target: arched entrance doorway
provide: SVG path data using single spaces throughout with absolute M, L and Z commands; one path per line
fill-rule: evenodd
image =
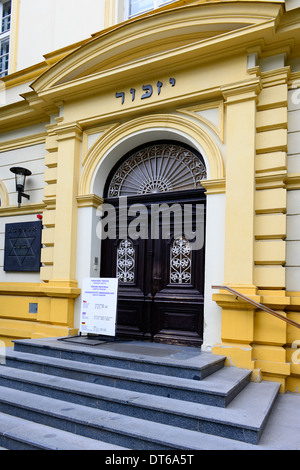
M 101 256 L 101 277 L 118 277 L 119 283 L 118 318 L 117 331 L 118 336 L 130 338 L 201 346 L 203 339 L 204 267 L 204 241 L 206 196 L 200 181 L 206 178 L 206 169 L 202 156 L 191 148 L 178 142 L 160 141 L 146 144 L 126 154 L 112 170 L 107 180 L 104 195 L 103 230 Z

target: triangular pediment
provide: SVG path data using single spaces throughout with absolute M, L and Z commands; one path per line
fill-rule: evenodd
M 141 73 L 142 67 L 146 72 L 160 65 L 168 64 L 176 56 L 179 61 L 184 59 L 184 54 L 191 58 L 191 51 L 202 48 L 232 37 L 238 32 L 248 33 L 253 28 L 257 28 L 261 25 L 274 21 L 280 9 L 280 3 L 235 2 L 217 2 L 195 3 L 151 14 L 122 23 L 94 35 L 86 42 L 59 61 L 37 79 L 32 85 L 33 89 L 41 96 L 53 92 L 59 96 L 59 90 L 66 87 L 79 86 L 82 90 L 82 81 L 89 80 L 89 88 L 92 83 L 100 83 L 102 77 L 102 86 L 106 86 L 113 79 L 124 79 L 126 72 L 134 75 Z M 195 56 L 200 57 L 200 53 L 195 51 Z

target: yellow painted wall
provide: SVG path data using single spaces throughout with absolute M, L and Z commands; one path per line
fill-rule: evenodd
M 1 309 L 0 324 L 0 339 L 10 346 L 13 339 L 28 338 L 34 338 L 54 336 L 66 336 L 77 333 L 74 327 L 74 298 L 76 298 L 79 292 L 76 288 L 69 289 L 52 287 L 49 285 L 31 284 L 23 283 L 12 284 L 0 283 L 0 290 Z M 29 313 L 29 303 L 37 304 L 37 313 Z

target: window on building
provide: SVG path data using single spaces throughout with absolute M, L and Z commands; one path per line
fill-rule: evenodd
M 11 1 L 4 2 L 0 2 L 0 16 L 1 20 L 0 43 L 0 78 L 8 74 L 9 54 L 10 31 L 11 23 Z
M 0 49 L 0 77 L 2 77 L 8 74 L 9 51 L 9 39 L 3 39 L 5 40 L 1 40 Z
M 1 29 L 1 33 L 5 32 L 10 30 L 11 18 L 11 1 L 7 2 L 2 5 L 2 14 Z
M 129 18 L 160 7 L 161 6 L 174 2 L 176 0 L 128 0 L 127 5 L 127 14 Z

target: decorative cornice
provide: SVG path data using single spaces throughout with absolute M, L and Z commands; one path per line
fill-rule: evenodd
M 267 71 L 261 73 L 261 81 L 264 89 L 265 88 L 288 83 L 290 76 L 290 68 L 288 65 L 287 67 L 283 67 Z
M 80 294 L 82 290 L 78 288 L 78 284 L 76 280 L 60 280 L 52 279 L 48 283 L 42 284 L 42 293 L 47 296 L 52 297 L 58 297 L 77 298 Z
M 203 180 L 201 181 L 201 185 L 206 189 L 206 193 L 207 195 L 225 193 L 226 191 L 226 181 L 225 177 L 220 179 L 210 180 Z
M 251 80 L 233 83 L 227 86 L 221 87 L 221 91 L 225 100 L 226 105 L 234 104 L 240 102 L 256 99 L 262 88 L 261 81 L 259 78 L 254 78 Z
M 299 190 L 300 188 L 300 173 L 296 173 L 292 174 L 287 174 L 286 183 L 286 189 L 289 190 Z
M 6 90 L 7 89 L 19 86 L 25 83 L 29 83 L 36 79 L 50 67 L 44 62 L 42 62 L 30 67 L 10 74 L 6 76 L 1 78 L 5 85 Z
M 0 128 L 2 133 L 7 132 L 16 129 L 20 128 L 24 128 L 24 123 L 28 126 L 45 122 L 49 121 L 49 116 L 42 110 L 37 111 L 37 110 L 32 108 L 26 101 L 20 101 L 12 104 L 0 107 Z
M 35 203 L 31 204 L 25 204 L 20 206 L 20 208 L 16 205 L 17 206 L 0 207 L 0 217 L 18 216 L 32 214 L 32 215 L 37 214 L 44 211 L 45 207 L 46 207 L 44 203 Z
M 281 188 L 285 188 L 286 186 L 287 176 L 287 172 L 285 171 L 275 171 L 271 172 L 268 172 L 264 174 L 260 174 L 256 176 L 256 189 L 259 190 L 268 189 Z
M 192 26 L 197 27 L 208 21 L 213 25 L 220 23 L 221 27 L 224 23 L 224 17 L 229 21 L 237 21 L 237 13 L 233 17 L 225 2 L 220 5 L 221 9 L 217 16 L 212 14 L 215 5 L 194 5 L 190 10 L 186 8 L 186 15 L 180 20 L 173 9 L 169 11 L 170 17 L 167 22 L 162 15 L 148 15 L 142 20 L 121 25 L 95 37 L 59 62 L 47 72 L 41 75 L 32 85 L 44 100 L 62 99 L 67 100 L 81 93 L 90 94 L 95 93 L 96 87 L 101 87 L 102 92 L 106 89 L 111 88 L 112 79 L 125 82 L 138 74 L 150 72 L 155 67 L 173 70 L 177 63 L 180 68 L 184 60 L 185 67 L 194 66 L 196 58 L 198 65 L 211 61 L 213 56 L 216 61 L 221 58 L 246 51 L 251 43 L 258 41 L 262 34 L 271 36 L 275 27 L 274 13 L 277 14 L 279 5 L 259 6 L 270 10 L 263 19 L 258 12 L 256 18 L 254 11 L 240 10 L 240 21 L 245 22 L 245 27 L 215 35 L 204 40 L 191 41 L 184 45 L 177 45 L 175 40 L 181 27 L 185 31 Z M 146 56 L 140 54 L 129 62 L 128 57 L 140 49 L 141 37 L 145 47 L 161 37 L 163 30 L 166 37 L 170 38 L 170 47 Z M 125 59 L 115 64 L 118 54 Z M 124 54 L 124 50 L 128 50 L 128 54 Z M 192 10 L 196 8 L 196 15 Z M 206 13 L 203 17 L 203 8 Z
M 82 135 L 83 131 L 81 126 L 77 123 L 76 122 L 72 122 L 65 125 L 61 125 L 57 127 L 55 132 L 58 143 L 60 141 L 71 139 L 76 139 L 80 141 L 82 141 Z
M 88 195 L 84 195 L 78 196 L 76 198 L 78 207 L 80 208 L 83 207 L 92 207 L 97 208 L 104 203 L 104 199 L 94 194 L 86 194 Z
M 300 87 L 300 71 L 296 71 L 298 72 L 291 72 L 289 79 L 289 80 L 288 84 L 290 89 L 295 89 Z
M 45 204 L 45 209 L 49 210 L 53 210 L 56 209 L 56 197 L 45 197 L 43 200 L 44 206 Z
M 51 281 L 48 283 L 22 283 L 0 282 L 0 295 L 12 295 L 16 296 L 19 295 L 21 296 L 28 295 L 34 296 L 71 298 L 75 298 L 79 296 L 82 291 L 77 287 L 77 283 L 73 282 L 62 281 L 61 283 L 58 281 Z
M 224 309 L 237 310 L 256 310 L 255 307 L 247 302 L 237 298 L 232 294 L 227 292 L 223 291 L 224 293 L 213 294 L 212 296 L 212 300 L 216 302 L 218 305 Z M 259 303 L 261 299 L 261 297 L 257 295 L 251 295 L 247 294 L 248 297 L 252 300 Z
M 4 142 L 0 142 L 0 153 L 3 152 L 26 147 L 39 144 L 45 143 L 46 138 L 48 133 L 44 132 L 27 136 L 23 136 L 19 138 L 5 141 Z
M 48 103 L 41 99 L 35 91 L 32 91 L 19 95 L 26 100 L 30 107 L 37 111 L 38 112 L 43 112 L 48 116 L 59 113 L 59 107 L 56 103 L 48 102 Z

